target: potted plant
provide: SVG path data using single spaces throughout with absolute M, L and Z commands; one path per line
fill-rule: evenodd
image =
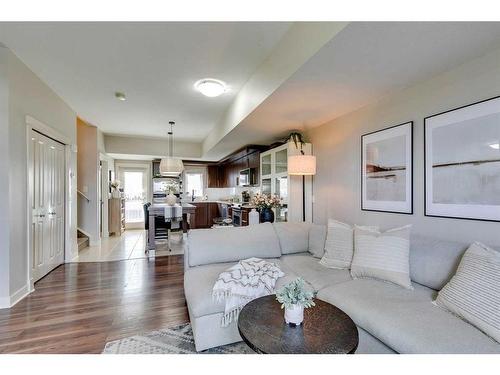
M 279 196 L 275 195 L 269 195 L 257 193 L 251 200 L 251 204 L 256 207 L 260 214 L 260 223 L 267 222 L 274 222 L 274 213 L 272 209 L 275 208 L 281 207 L 281 200 L 282 200 Z
M 286 285 L 277 291 L 276 296 L 277 300 L 282 304 L 280 308 L 285 309 L 284 317 L 287 324 L 294 325 L 302 324 L 303 318 L 304 308 L 309 308 L 315 306 L 313 299 L 313 292 L 305 288 L 305 281 L 301 278 L 297 278 L 297 279 Z

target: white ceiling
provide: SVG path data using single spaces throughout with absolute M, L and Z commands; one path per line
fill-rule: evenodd
M 97 126 L 105 133 L 166 137 L 168 120 L 175 120 L 177 124 L 175 131 L 176 138 L 200 142 L 204 139 L 228 106 L 240 88 L 270 53 L 275 45 L 287 31 L 291 23 L 266 22 L 214 23 L 203 22 L 199 23 L 0 23 L 0 40 L 56 92 L 84 119 Z M 196 80 L 207 77 L 217 78 L 225 81 L 230 87 L 230 91 L 219 98 L 207 98 L 195 91 L 192 87 Z M 123 91 L 128 100 L 122 103 L 114 98 L 114 91 Z
M 271 95 L 218 145 L 210 153 L 223 153 L 249 143 L 264 143 L 287 135 L 291 129 L 302 129 L 317 126 L 372 103 L 383 97 L 447 71 L 463 63 L 500 47 L 500 23 L 470 22 L 411 23 L 369 22 L 352 22 L 338 34 Z
M 167 121 L 177 120 L 176 138 L 200 142 L 206 137 L 235 97 L 238 91 L 271 53 L 278 42 L 290 28 L 291 23 L 78 23 L 10 24 L 0 23 L 0 41 L 10 48 L 85 119 L 99 126 L 105 133 L 165 137 Z M 425 23 L 356 22 L 349 24 L 304 64 L 246 118 L 201 158 L 216 160 L 247 144 L 268 144 L 293 130 L 316 126 L 372 103 L 399 90 L 426 80 L 500 47 L 500 23 L 469 22 Z M 204 77 L 224 79 L 231 87 L 231 91 L 220 98 L 205 98 L 192 89 L 193 82 Z M 129 99 L 120 103 L 113 96 L 114 91 L 124 91 Z

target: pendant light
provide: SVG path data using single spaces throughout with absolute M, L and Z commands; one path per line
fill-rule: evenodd
M 173 126 L 176 122 L 170 121 L 170 130 L 168 133 L 168 149 L 167 156 L 161 159 L 159 168 L 161 176 L 170 177 L 177 177 L 181 174 L 184 169 L 183 163 L 181 159 L 175 158 L 173 156 Z

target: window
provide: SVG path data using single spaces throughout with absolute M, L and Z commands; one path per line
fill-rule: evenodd
M 200 172 L 186 172 L 186 192 L 187 192 L 193 196 L 198 197 L 203 196 L 204 178 L 204 174 Z

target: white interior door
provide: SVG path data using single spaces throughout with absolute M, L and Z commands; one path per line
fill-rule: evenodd
M 31 232 L 32 256 L 33 261 L 32 268 L 33 281 L 36 281 L 45 275 L 64 261 L 64 228 L 65 186 L 64 182 L 65 158 L 64 145 L 49 138 L 35 131 L 32 131 L 31 175 L 33 189 L 31 203 L 33 216 Z

